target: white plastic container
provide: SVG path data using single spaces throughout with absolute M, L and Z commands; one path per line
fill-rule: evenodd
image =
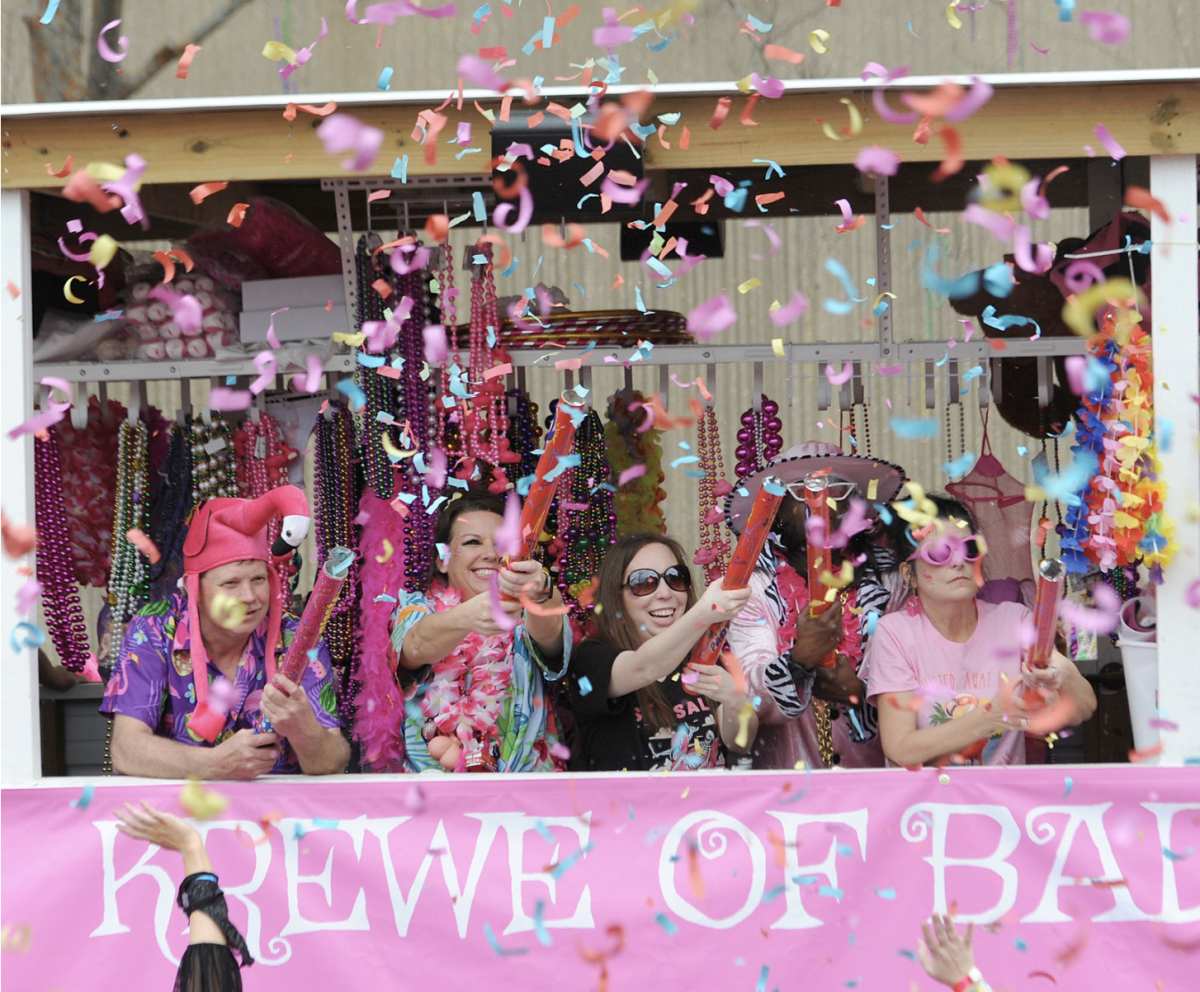
M 1130 641 L 1123 637 L 1117 642 L 1122 654 L 1127 693 L 1135 748 L 1140 752 L 1159 744 L 1160 733 L 1158 726 L 1151 726 L 1151 722 L 1159 719 L 1157 646 L 1156 642 Z M 1148 759 L 1145 763 L 1157 763 L 1158 758 Z

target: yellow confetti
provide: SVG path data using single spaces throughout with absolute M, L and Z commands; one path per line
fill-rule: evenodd
M 29 924 L 21 923 L 16 925 L 4 924 L 0 931 L 0 949 L 5 952 L 26 953 L 30 950 L 32 937 L 32 929 Z
M 850 136 L 856 136 L 861 133 L 863 125 L 862 116 L 856 105 L 848 98 L 841 98 L 839 102 L 847 106 L 850 118 L 849 135 L 838 135 L 827 121 L 822 123 L 822 129 L 826 136 L 834 140 L 845 140 Z
M 873 501 L 877 499 L 878 483 L 878 479 L 873 478 L 869 481 L 867 493 L 867 499 Z
M 814 29 L 809 36 L 809 43 L 813 50 L 819 54 L 825 54 L 829 49 L 828 43 L 831 37 L 829 33 L 822 29 Z
M 738 715 L 738 730 L 735 740 L 736 747 L 743 749 L 747 746 L 749 740 L 748 735 L 748 730 L 749 720 L 754 711 L 752 703 L 747 699 L 743 703 Z
M 85 171 L 90 178 L 97 183 L 110 182 L 122 179 L 127 169 L 122 165 L 106 162 L 93 162 L 86 166 Z M 139 182 L 135 189 L 141 187 Z
M 1078 334 L 1086 338 L 1096 333 L 1093 316 L 1095 310 L 1103 303 L 1111 299 L 1126 300 L 1136 297 L 1139 303 L 1143 303 L 1145 298 L 1141 291 L 1128 279 L 1111 279 L 1102 283 L 1094 284 L 1082 293 L 1067 299 L 1062 311 L 1062 319 Z
M 773 351 L 776 357 L 781 358 L 785 358 L 785 352 L 782 338 L 774 338 L 772 341 L 772 345 Z
M 818 578 L 820 582 L 831 590 L 845 588 L 854 581 L 854 567 L 849 561 L 843 561 L 840 572 L 837 576 L 827 570 L 822 571 Z
M 297 65 L 297 56 L 293 49 L 279 41 L 272 40 L 267 42 L 264 47 L 262 54 L 270 60 L 275 61 L 282 59 L 287 61 L 288 64 L 293 66 Z
M 358 333 L 352 334 L 344 332 L 334 332 L 332 336 L 335 343 L 339 343 L 346 344 L 355 348 L 359 347 L 366 341 L 366 335 L 362 333 Z
M 74 295 L 71 288 L 72 283 L 77 280 L 86 284 L 87 280 L 80 276 L 75 275 L 68 278 L 63 288 L 64 297 L 70 302 L 74 304 L 82 304 L 84 300 Z
M 247 611 L 245 605 L 235 597 L 218 590 L 212 597 L 210 609 L 210 614 L 215 623 L 226 629 L 233 629 L 237 627 L 245 620 Z
M 762 285 L 760 280 L 756 277 L 753 277 L 738 286 L 738 292 L 744 295 L 749 292 L 749 291 Z
M 999 213 L 1022 210 L 1021 190 L 1031 179 L 1030 171 L 1022 166 L 1011 162 L 991 162 L 984 167 L 984 174 L 987 178 L 986 189 L 979 201 L 982 206 Z
M 872 309 L 878 307 L 881 301 L 886 297 L 893 299 L 897 299 L 896 294 L 886 291 L 879 294 L 875 299 L 872 305 Z
M 951 28 L 958 29 L 962 28 L 962 23 L 956 15 L 955 10 L 958 4 L 959 0 L 952 0 L 946 9 L 946 16 Z
M 230 802 L 228 798 L 214 790 L 203 787 L 199 781 L 192 779 L 187 782 L 181 791 L 179 798 L 179 803 L 187 812 L 190 816 L 198 820 L 207 820 L 216 817 L 226 809 Z
M 384 554 L 382 556 L 376 555 L 375 559 L 378 563 L 383 564 L 390 560 L 394 549 L 392 543 L 386 537 L 383 541 Z
M 690 785 L 685 788 L 680 798 L 683 799 L 687 798 L 690 791 Z
M 380 441 L 386 452 L 393 460 L 397 460 L 401 458 L 412 458 L 416 453 L 416 449 L 409 450 L 405 451 L 397 448 L 391 440 L 387 433 L 383 432 L 380 436 Z
M 99 269 L 104 269 L 111 263 L 119 248 L 118 242 L 109 235 L 103 234 L 92 244 L 88 257 L 90 263 Z
M 748 75 L 736 83 L 739 90 L 743 93 L 750 93 L 752 89 L 751 75 Z

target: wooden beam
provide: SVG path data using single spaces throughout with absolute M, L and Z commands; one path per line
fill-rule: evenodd
M 70 154 L 80 166 L 92 161 L 118 162 L 135 150 L 149 161 L 148 183 L 320 178 L 340 174 L 341 155 L 328 156 L 314 133 L 321 119 L 302 113 L 291 123 L 283 120 L 278 108 L 219 111 L 181 111 L 167 106 L 162 110 L 96 115 L 5 118 L 1 185 L 5 188 L 55 188 L 64 182 L 47 175 L 45 162 L 59 169 Z M 957 127 L 966 159 L 986 159 L 999 155 L 1028 158 L 1077 158 L 1086 144 L 1107 155 L 1092 130 L 1103 122 L 1130 156 L 1200 153 L 1200 81 L 1099 85 L 1066 84 L 1027 88 L 998 88 L 988 105 Z M 867 88 L 849 93 L 865 120 L 861 134 L 840 142 L 824 136 L 819 119 L 840 130 L 849 120 L 847 107 L 838 102 L 846 92 L 792 92 L 777 100 L 759 99 L 750 114 L 754 127 L 739 121 L 749 97 L 735 97 L 728 119 L 716 132 L 708 127 L 717 100 L 711 96 L 672 97 L 655 103 L 654 113 L 678 111 L 691 133 L 690 150 L 680 149 L 678 126 L 667 130 L 668 150 L 653 136 L 647 148 L 647 167 L 652 170 L 745 167 L 755 158 L 771 158 L 785 167 L 851 164 L 860 149 L 876 143 L 892 149 L 908 162 L 938 162 L 946 150 L 937 136 L 923 146 L 912 141 L 912 125 L 890 125 L 875 114 Z M 370 175 L 388 175 L 395 159 L 407 154 L 409 175 L 465 175 L 488 171 L 490 125 L 468 101 L 462 112 L 448 105 L 433 164 L 425 163 L 425 148 L 411 137 L 419 107 L 375 104 L 344 108 L 362 121 L 385 131 L 383 147 Z M 456 159 L 460 147 L 446 144 L 460 121 L 472 122 L 471 146 L 483 149 Z

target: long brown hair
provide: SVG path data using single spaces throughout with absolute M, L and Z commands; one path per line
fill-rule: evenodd
M 678 567 L 691 574 L 683 549 L 677 541 L 662 535 L 651 533 L 624 536 L 608 549 L 599 570 L 595 617 L 597 639 L 622 650 L 636 651 L 642 644 L 640 633 L 624 616 L 624 587 L 626 571 L 633 560 L 643 548 L 655 544 L 664 545 L 672 554 Z M 678 722 L 659 685 L 652 683 L 635 692 L 636 702 L 648 726 L 653 728 L 672 727 Z M 689 587 L 686 603 L 688 610 L 696 604 L 695 588 Z M 715 705 L 708 701 L 710 708 L 715 711 Z

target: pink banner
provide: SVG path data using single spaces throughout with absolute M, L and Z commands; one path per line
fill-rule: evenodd
M 271 780 L 216 785 L 232 802 L 220 818 L 202 825 L 234 919 L 259 962 L 243 975 L 251 990 L 593 988 L 620 990 L 934 989 L 914 959 L 920 921 L 937 907 L 977 922 L 976 961 L 996 989 L 1192 989 L 1200 960 L 1200 774 L 1194 768 L 1096 767 L 681 775 L 346 777 L 321 781 Z M 80 784 L 4 790 L 2 860 L 5 987 L 33 992 L 168 988 L 186 941 L 185 920 L 174 904 L 181 858 L 117 834 L 112 808 L 141 798 L 176 812 L 179 784 L 132 784 L 115 778 L 97 786 L 86 805 Z

